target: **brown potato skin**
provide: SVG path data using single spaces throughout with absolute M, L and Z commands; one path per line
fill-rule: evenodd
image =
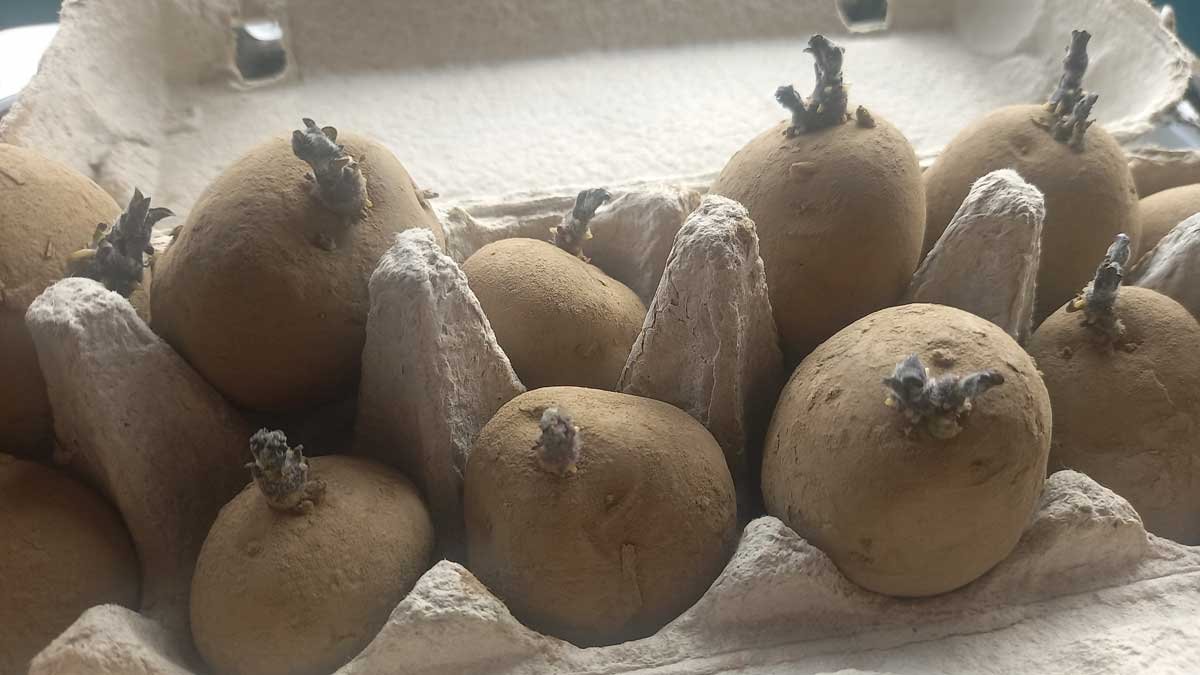
M 1140 250 L 1144 254 L 1150 251 L 1166 234 L 1183 221 L 1200 212 L 1200 183 L 1165 190 L 1141 199 L 1139 203 L 1139 218 L 1142 229 Z
M 611 644 L 652 634 L 698 600 L 727 563 L 737 539 L 735 491 L 719 445 L 701 425 L 685 413 L 665 403 L 618 393 L 571 387 L 550 387 L 527 392 L 504 405 L 480 433 L 468 463 L 464 485 L 469 567 L 529 627 L 583 645 Z M 576 475 L 561 477 L 539 469 L 534 446 L 540 435 L 538 423 L 542 411 L 553 404 L 572 411 L 583 445 Z M 623 571 L 623 551 L 630 568 Z
M 382 254 L 394 244 L 395 233 L 414 227 L 430 228 L 444 247 L 444 234 L 432 210 L 422 205 L 409 174 L 384 145 L 351 133 L 341 133 L 337 139 L 361 165 L 371 203 L 364 217 L 341 229 L 335 238 L 336 250 L 328 251 L 313 242 L 318 232 L 335 231 L 342 218 L 317 203 L 304 176 L 309 167 L 293 155 L 289 139 L 276 138 L 256 147 L 221 174 L 198 199 L 178 236 L 156 262 L 151 307 L 152 327 L 215 387 L 241 408 L 284 413 L 337 400 L 352 392 L 359 375 L 369 301 L 368 280 Z
M 565 385 L 614 390 L 645 318 L 646 307 L 632 290 L 593 266 L 550 243 L 533 239 L 511 238 L 488 244 L 467 259 L 463 266 L 471 290 L 475 294 L 517 376 L 528 389 Z
M 796 361 L 843 327 L 869 313 L 896 302 L 907 287 L 919 260 L 925 208 L 920 169 L 913 149 L 899 130 L 877 115 L 875 128 L 862 128 L 852 122 L 788 139 L 784 132 L 790 124 L 783 122 L 755 138 L 731 158 L 710 190 L 744 204 L 756 225 L 774 313 L 784 346 Z
M 1137 349 L 1114 349 L 1095 342 L 1090 331 L 1080 325 L 1081 315 L 1057 311 L 1034 333 L 1028 347 L 1044 374 L 1054 408 L 1055 420 L 1049 467 L 1051 471 L 1068 468 L 1083 472 L 1127 499 L 1140 514 L 1149 532 L 1189 545 L 1200 545 L 1200 382 L 1200 324 L 1177 302 L 1150 289 L 1122 286 L 1114 310 L 1124 324 L 1128 341 Z
M 956 136 L 924 174 L 927 212 L 923 256 L 936 243 L 965 199 L 974 181 L 996 169 L 1013 169 L 1044 193 L 1046 208 L 1034 319 L 1036 325 L 1064 304 L 1091 279 L 1097 263 L 1119 232 L 1129 235 L 1135 257 L 1141 250 L 1136 188 L 1126 156 L 1119 144 L 1097 123 L 1086 132 L 1083 153 L 1055 139 L 1036 123 L 1048 124 L 1050 113 L 1041 105 L 1020 105 L 1002 108 L 968 125 Z
M 222 509 L 201 550 L 192 584 L 191 625 L 197 649 L 214 671 L 227 675 L 325 675 L 345 664 L 373 639 L 395 607 L 428 568 L 434 545 L 433 523 L 413 484 L 395 470 L 367 459 L 344 456 L 309 457 L 310 477 L 326 481 L 327 492 L 308 514 L 282 513 L 271 508 L 253 482 Z
M 0 674 L 26 673 L 29 660 L 67 629 L 85 610 L 96 605 L 112 603 L 134 609 L 138 607 L 141 578 L 139 564 L 129 534 L 118 513 L 99 494 L 62 472 L 36 463 L 0 453 L 0 611 Z
M 9 453 L 24 456 L 48 456 L 51 437 L 51 411 L 33 342 L 23 320 L 29 305 L 45 288 L 64 277 L 67 256 L 89 245 L 97 224 L 114 222 L 122 209 L 100 186 L 71 168 L 25 148 L 0 143 L 0 358 L 0 441 Z
M 1051 402 L 1032 359 L 1002 330 L 986 320 L 957 309 L 939 305 L 915 304 L 886 309 L 861 319 L 831 338 L 801 363 L 786 386 L 769 427 L 762 474 L 766 509 L 827 554 L 848 578 L 867 589 L 892 596 L 930 596 L 954 590 L 980 577 L 1012 551 L 1033 513 L 1043 488 L 1051 434 Z M 882 383 L 897 363 L 915 352 L 935 375 L 997 368 L 1007 381 L 978 398 L 958 437 L 937 440 L 921 427 L 906 435 L 909 424 L 902 414 L 884 404 L 886 391 Z

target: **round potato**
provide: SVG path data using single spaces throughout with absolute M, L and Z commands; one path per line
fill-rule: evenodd
M 276 138 L 263 143 L 224 171 L 198 199 L 177 237 L 155 264 L 151 309 L 152 327 L 229 399 L 243 408 L 273 412 L 306 409 L 346 397 L 358 380 L 369 303 L 368 280 L 380 257 L 394 242 L 394 234 L 412 227 L 430 228 L 444 246 L 442 227 L 405 169 L 386 147 L 368 138 L 309 126 L 298 139 Z M 313 146 L 329 154 L 309 155 Z
M 927 210 L 923 254 L 931 250 L 948 226 L 976 179 L 998 169 L 1012 169 L 1043 193 L 1046 207 L 1034 319 L 1035 326 L 1064 304 L 1090 279 L 1096 262 L 1117 233 L 1128 234 L 1134 254 L 1139 250 L 1138 194 L 1126 155 L 1117 141 L 1104 129 L 1087 118 L 1098 97 L 1083 90 L 1081 84 L 1088 64 L 1087 45 L 1091 37 L 1086 31 L 1075 31 L 1064 62 L 1064 73 L 1058 87 L 1046 105 L 1014 105 L 997 110 L 966 126 L 948 145 L 924 174 Z
M 775 126 L 752 140 L 729 160 L 710 191 L 743 203 L 756 225 L 772 306 L 785 350 L 796 361 L 843 327 L 862 316 L 897 302 L 907 287 L 918 262 L 923 235 L 925 203 L 920 170 L 915 153 L 904 135 L 887 121 L 859 106 L 851 122 L 841 82 L 841 48 L 816 35 L 809 43 L 830 90 L 842 93 L 831 101 L 812 101 L 805 109 L 791 87 L 782 87 L 776 97 L 793 111 L 793 120 Z
M 505 404 L 482 430 L 474 446 L 465 476 L 465 503 L 469 567 L 477 577 L 504 601 L 515 616 L 532 628 L 583 645 L 611 644 L 650 635 L 695 602 L 719 574 L 732 552 L 737 536 L 735 490 L 720 447 L 706 429 L 684 412 L 662 402 L 613 392 L 570 387 L 549 387 L 528 392 Z
M 646 308 L 634 292 L 593 265 L 549 242 L 515 237 L 488 244 L 475 253 L 462 265 L 470 286 L 521 382 L 531 389 L 548 386 L 569 385 L 611 390 L 615 387 L 645 318 Z
M 871 591 L 897 596 L 929 596 L 957 589 L 984 574 L 1012 551 L 1032 515 L 1042 491 L 1051 435 L 1050 399 L 1033 360 L 998 326 L 964 311 L 940 305 L 915 304 L 881 310 L 849 325 L 806 358 L 790 378 L 772 418 L 764 451 L 762 485 L 767 510 L 826 553 L 848 578 Z
M 1171 230 L 1185 220 L 1200 212 L 1200 184 L 1172 188 L 1143 198 L 1139 203 L 1139 218 L 1141 229 L 1141 252 L 1148 252 Z
M 1200 545 L 1200 444 L 1200 325 L 1181 304 L 1150 289 L 1121 286 L 1112 311 L 1121 329 L 1115 341 L 1083 324 L 1087 317 L 1063 309 L 1048 318 L 1034 334 L 1028 347 L 1044 374 L 1054 410 L 1054 432 L 1050 455 L 1050 470 L 1068 468 L 1083 472 L 1130 501 L 1150 532 L 1189 545 Z
M 396 471 L 367 459 L 342 456 L 326 456 L 304 460 L 304 472 L 288 473 L 288 463 L 274 465 L 297 479 L 295 498 L 251 484 L 222 509 L 201 550 L 191 588 L 191 631 L 200 654 L 215 671 L 227 675 L 321 675 L 334 671 L 355 656 L 375 636 L 391 612 L 429 566 L 435 538 L 431 519 L 414 486 Z M 259 446 L 260 450 L 289 452 L 282 434 L 274 431 Z M 256 451 L 256 465 L 269 475 L 272 469 L 271 459 Z

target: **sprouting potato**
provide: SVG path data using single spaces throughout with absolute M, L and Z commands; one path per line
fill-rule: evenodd
M 850 325 L 812 352 L 800 365 L 785 388 L 769 425 L 762 469 L 762 487 L 766 509 L 827 554 L 848 578 L 871 591 L 894 596 L 929 596 L 957 589 L 984 574 L 1013 550 L 1036 507 L 1043 488 L 1052 429 L 1050 398 L 1033 361 L 999 326 L 969 313 L 943 305 L 913 304 L 881 310 Z
M 0 143 L 0 257 L 0 356 L 0 440 L 9 452 L 20 455 L 48 455 L 50 438 L 50 407 L 34 346 L 23 321 L 28 306 L 44 289 L 65 275 L 67 257 L 90 242 L 99 223 L 112 223 L 122 210 L 104 190 L 77 171 L 28 149 Z
M 553 231 L 554 243 L 526 238 L 504 239 L 484 246 L 463 264 L 463 270 L 518 378 L 530 389 L 547 386 L 566 385 L 614 390 L 625 363 L 645 319 L 646 308 L 634 292 L 582 258 L 582 243 L 589 237 L 588 222 L 609 194 L 601 188 L 580 192 L 575 207 Z
M 1120 235 L 1102 260 L 1092 280 L 1072 301 L 1048 318 L 1034 334 L 1028 347 L 1044 374 L 1054 410 L 1054 431 L 1050 454 L 1050 470 L 1069 468 L 1082 471 L 1130 501 L 1150 532 L 1189 545 L 1200 545 L 1200 447 L 1196 440 L 1200 430 L 1200 326 L 1183 305 L 1151 289 L 1121 285 L 1131 254 L 1127 236 Z
M 1082 90 L 1082 80 L 1088 64 L 1087 47 L 1090 33 L 1076 30 L 1064 61 L 1064 73 L 1057 89 L 1046 104 L 1009 106 L 991 113 L 965 127 L 950 143 L 924 175 L 927 210 L 924 250 L 927 254 L 949 224 L 975 180 L 997 169 L 1013 169 L 1043 193 L 1046 207 L 1034 321 L 1035 326 L 1064 304 L 1090 277 L 1094 264 L 1117 233 L 1127 233 L 1135 253 L 1139 249 L 1138 198 L 1126 155 L 1114 138 L 1088 118 L 1098 96 Z
M 216 388 L 237 405 L 252 410 L 283 412 L 307 409 L 351 395 L 359 376 L 369 302 L 368 280 L 382 254 L 394 243 L 394 234 L 413 227 L 429 227 L 444 246 L 441 224 L 405 169 L 386 147 L 370 139 L 305 121 L 305 130 L 262 143 L 223 172 L 201 195 L 175 239 L 156 263 L 150 325 Z
M 433 523 L 414 485 L 398 472 L 369 459 L 334 455 L 306 459 L 300 446 L 290 447 L 283 432 L 262 429 L 250 439 L 252 483 L 224 507 L 209 532 L 199 556 L 191 591 L 191 629 L 198 651 L 215 672 L 225 675 L 324 675 L 342 666 L 367 645 L 430 563 L 434 545 Z
M 611 644 L 652 634 L 698 600 L 727 563 L 738 534 L 733 482 L 720 447 L 704 427 L 684 412 L 665 403 L 625 394 L 573 387 L 548 387 L 524 393 L 503 406 L 481 431 L 468 462 L 464 485 L 469 567 L 474 574 L 506 603 L 515 616 L 532 628 L 583 645 Z
M 785 351 L 796 361 L 843 327 L 866 314 L 896 302 L 904 292 L 919 261 L 925 206 L 918 161 L 908 140 L 885 119 L 859 105 L 852 117 L 842 76 L 843 50 L 818 34 L 811 39 L 809 50 L 816 60 L 817 88 L 806 104 L 791 86 L 780 87 L 775 96 L 794 116 L 756 137 L 731 158 L 710 191 L 743 203 L 756 225 L 773 309 Z

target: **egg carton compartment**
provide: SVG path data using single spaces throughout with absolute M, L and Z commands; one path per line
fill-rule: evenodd
M 1080 474 L 1064 470 L 1049 477 L 1039 508 L 1015 552 L 983 578 L 951 594 L 919 600 L 892 599 L 862 590 L 842 576 L 827 557 L 772 516 L 749 523 L 731 561 L 705 595 L 689 610 L 650 638 L 608 647 L 583 649 L 525 628 L 468 570 L 444 560 L 425 573 L 366 649 L 335 675 L 510 673 L 641 673 L 699 675 L 736 672 L 748 675 L 862 673 L 883 675 L 953 673 L 1076 672 L 1081 666 L 1094 673 L 1191 673 L 1197 663 L 1200 626 L 1193 618 L 1200 607 L 1200 550 L 1148 535 L 1129 503 Z M 188 650 L 153 621 L 115 604 L 92 608 L 34 660 L 30 675 L 69 673 L 199 675 L 188 667 Z
M 722 164 L 746 140 L 785 116 L 771 95 L 778 84 L 811 87 L 810 62 L 802 50 L 809 33 L 825 31 L 846 45 L 851 100 L 898 124 L 927 162 L 965 122 L 1001 105 L 1042 99 L 1056 84 L 1065 36 L 1078 26 L 1095 33 L 1087 86 L 1103 94 L 1096 115 L 1118 139 L 1132 146 L 1170 112 L 1186 87 L 1191 57 L 1139 0 L 890 1 L 887 16 L 848 25 L 839 1 L 695 0 L 369 2 L 185 0 L 136 4 L 67 1 L 60 32 L 33 83 L 0 126 L 0 140 L 33 147 L 78 169 L 122 199 L 137 185 L 182 215 L 221 169 L 266 137 L 288 133 L 304 116 L 381 139 L 404 161 L 419 184 L 437 191 L 449 256 L 459 262 L 486 243 L 511 236 L 545 236 L 579 188 L 608 184 L 648 238 L 635 247 L 618 221 L 609 240 L 598 222 L 596 247 L 618 240 L 623 251 L 593 250 L 593 258 L 669 247 L 680 222 L 656 222 L 656 205 L 669 204 L 685 217 Z M 586 650 L 528 629 L 466 568 L 444 559 L 424 574 L 371 643 L 337 673 L 825 673 L 1054 672 L 1085 666 L 1093 672 L 1191 672 L 1200 658 L 1200 549 L 1152 536 L 1128 502 L 1080 473 L 1058 472 L 1048 479 L 1040 504 L 1015 551 L 985 576 L 952 593 L 914 601 L 868 593 L 845 578 L 827 556 L 773 517 L 746 524 L 731 560 L 700 601 L 650 638 Z M 33 661 L 30 673 L 201 673 L 185 623 L 193 552 L 202 540 L 215 480 L 244 484 L 243 457 L 219 457 L 230 470 L 197 483 L 197 467 L 172 458 L 201 456 L 214 439 L 245 439 L 252 427 L 121 300 L 88 280 L 68 279 L 47 290 L 29 316 L 64 443 L 59 457 L 92 476 L 123 513 L 141 557 L 144 580 L 141 612 L 108 605 L 90 609 Z M 475 384 L 474 396 L 510 397 L 519 390 L 489 330 L 470 336 L 471 352 L 438 356 L 497 367 L 495 381 Z M 364 354 L 364 364 L 403 372 L 446 344 L 413 331 L 411 357 Z M 442 319 L 429 310 L 453 295 L 421 298 L 397 281 L 389 292 L 428 328 Z M 460 432 L 433 426 L 419 442 L 461 449 Z M 465 397 L 455 410 L 477 430 L 489 412 L 486 405 Z M 737 287 L 696 267 L 696 294 Z M 636 266 L 627 274 L 651 295 L 663 270 Z M 470 308 L 451 303 L 450 330 L 471 333 Z M 387 406 L 414 393 L 383 388 L 362 406 Z M 738 274 L 757 260 L 757 240 L 741 254 Z M 707 392 L 729 407 L 747 393 Z M 746 383 L 759 376 L 740 363 L 735 378 Z M 740 288 L 739 306 L 763 300 Z M 258 27 L 261 19 L 276 22 L 278 37 Z
M 1200 550 L 1149 534 L 1129 502 L 1079 472 L 1063 471 L 1051 475 L 1016 548 L 984 576 L 950 593 L 923 599 L 894 599 L 862 589 L 844 576 L 827 556 L 773 516 L 748 523 L 729 562 L 698 602 L 652 636 L 622 644 L 584 649 L 526 628 L 469 570 L 450 560 L 439 561 L 420 578 L 370 643 L 337 674 L 387 673 L 752 673 L 989 673 L 1070 671 L 1083 661 L 1097 673 L 1189 673 L 1200 656 Z M 251 427 L 138 317 L 133 305 L 90 280 L 75 278 L 56 283 L 31 306 L 29 320 L 54 406 L 62 458 L 96 477 L 124 514 L 144 567 L 141 612 L 112 605 L 93 607 L 32 660 L 31 675 L 62 673 L 202 675 L 186 625 L 192 562 L 180 551 L 197 550 L 214 510 L 215 481 L 246 483 L 239 448 Z M 470 443 L 461 431 L 482 426 L 496 400 L 508 400 L 522 389 L 478 314 L 461 273 L 423 229 L 400 236 L 372 282 L 372 305 L 392 308 L 369 321 L 367 346 L 358 409 L 383 412 L 384 434 L 397 418 L 429 419 L 399 451 L 424 455 L 422 483 L 452 476 L 452 455 Z M 719 439 L 740 432 L 721 423 L 744 398 L 758 373 L 725 354 L 722 363 L 697 368 L 701 380 L 709 367 L 733 374 L 702 393 L 712 415 L 705 423 Z M 761 266 L 681 265 L 678 242 L 666 272 L 677 280 L 667 286 L 694 297 L 716 295 L 744 270 L 761 274 Z M 648 229 L 659 234 L 648 248 L 667 238 L 698 197 L 695 192 L 627 192 L 614 205 L 645 218 L 649 204 L 680 202 L 676 216 Z M 488 371 L 476 381 L 450 383 L 427 375 L 444 363 L 454 373 Z M 699 330 L 698 344 L 717 329 L 674 319 L 679 331 Z M 731 296 L 742 314 L 753 308 L 756 297 L 735 291 Z M 652 370 L 667 369 L 661 346 L 656 357 L 637 360 Z M 456 509 L 455 499 L 430 499 L 434 513 Z M 675 350 L 699 361 L 700 351 L 675 339 Z M 453 399 L 452 409 L 440 409 L 455 425 L 441 425 L 432 412 Z M 669 311 L 658 317 L 660 331 L 672 331 Z M 597 239 L 614 226 L 598 216 Z M 697 211 L 724 200 L 708 196 Z M 371 347 L 400 339 L 393 350 Z M 198 484 L 195 472 L 207 471 L 210 479 Z M 745 251 L 757 252 L 752 234 Z

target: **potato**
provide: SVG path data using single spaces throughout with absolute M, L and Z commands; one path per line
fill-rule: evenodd
M 776 98 L 794 110 L 794 117 L 757 136 L 731 158 L 710 191 L 743 203 L 757 227 L 772 306 L 785 349 L 795 361 L 852 321 L 897 301 L 906 289 L 919 260 L 925 208 L 920 169 L 912 146 L 894 126 L 860 107 L 855 121 L 849 123 L 841 73 L 841 49 L 817 35 L 809 42 L 828 83 L 842 93 L 840 100 L 822 103 L 831 109 L 831 119 L 805 120 L 818 108 L 804 109 L 791 87 L 781 87 Z
M 613 392 L 571 387 L 549 387 L 528 392 L 505 404 L 479 433 L 464 476 L 469 568 L 529 627 L 583 645 L 609 644 L 650 635 L 695 602 L 707 589 L 728 561 L 737 537 L 734 487 L 721 450 L 711 435 L 686 413 L 662 402 Z
M 306 409 L 346 397 L 358 381 L 369 301 L 367 282 L 381 254 L 394 243 L 395 233 L 413 227 L 429 227 L 444 246 L 441 225 L 404 168 L 383 145 L 366 138 L 311 126 L 291 138 L 274 138 L 256 147 L 221 174 L 199 198 L 175 240 L 156 263 L 151 301 L 152 326 L 217 389 L 243 408 L 276 412 Z M 310 157 L 317 174 L 331 177 L 314 179 L 306 175 L 310 166 L 296 154 L 296 149 Z M 330 154 L 312 157 L 313 148 Z
M 1119 237 L 1089 285 L 1076 299 L 1047 319 L 1033 336 L 1027 348 L 1043 371 L 1054 409 L 1055 422 L 1049 469 L 1068 468 L 1083 472 L 1130 501 L 1150 532 L 1190 545 L 1200 544 L 1200 448 L 1195 440 L 1200 433 L 1200 326 L 1183 305 L 1151 289 L 1120 286 L 1124 266 L 1129 260 L 1128 244 Z
M 263 431 L 252 437 L 256 483 L 250 485 L 223 508 L 203 545 L 193 579 L 191 599 L 192 633 L 199 652 L 214 671 L 226 675 L 323 675 L 335 670 L 355 656 L 375 636 L 391 612 L 429 566 L 434 547 L 432 521 L 414 486 L 398 472 L 368 459 L 343 456 L 326 456 L 304 460 L 297 448 L 289 450 L 283 433 Z
M 0 453 L 0 631 L 0 674 L 26 673 L 30 659 L 68 628 L 85 610 L 98 604 L 114 603 L 137 609 L 140 589 L 140 567 L 130 537 L 118 513 L 94 491 L 58 470 Z
M 1140 250 L 1143 254 L 1149 252 L 1167 233 L 1185 220 L 1200 212 L 1200 183 L 1165 190 L 1141 199 L 1138 206 L 1141 231 L 1141 241 Z
M 1129 234 L 1135 253 L 1140 247 L 1136 187 L 1123 149 L 1109 133 L 1085 119 L 1096 99 L 1082 91 L 1072 77 L 1081 80 L 1087 63 L 1087 32 L 1076 32 L 1060 91 L 1067 97 L 1059 103 L 1053 98 L 1048 105 L 1019 105 L 1002 108 L 968 125 L 950 143 L 924 175 L 927 211 L 923 253 L 928 253 L 949 224 L 976 179 L 997 169 L 1012 169 L 1043 193 L 1046 207 L 1034 322 L 1035 326 L 1066 302 L 1092 275 L 1094 264 L 1117 233 Z M 1072 61 L 1082 56 L 1082 68 Z M 1076 121 L 1073 110 L 1084 116 Z
M 28 306 L 44 289 L 64 276 L 67 256 L 89 243 L 98 223 L 111 223 L 122 211 L 115 201 L 94 182 L 68 167 L 25 148 L 0 143 L 0 253 L 0 360 L 0 442 L 8 452 L 21 455 L 48 455 L 51 438 L 51 412 L 34 346 L 23 321 Z
M 545 241 L 521 238 L 506 239 L 488 244 L 470 256 L 463 266 L 470 288 L 476 296 L 517 376 L 528 389 L 560 385 L 569 385 L 614 390 L 632 346 L 642 328 L 647 308 L 633 291 L 581 258 L 582 241 L 587 235 L 587 222 L 608 193 L 601 190 L 580 192 L 574 212 L 567 215 L 564 225 L 554 229 L 559 246 Z M 580 228 L 576 232 L 567 227 L 572 223 Z
M 928 596 L 954 590 L 983 575 L 1012 551 L 1034 511 L 1043 488 L 1051 434 L 1051 402 L 1033 361 L 1000 327 L 964 311 L 940 305 L 914 304 L 881 310 L 848 326 L 808 356 L 795 371 L 777 406 L 768 431 L 761 481 L 767 510 L 826 553 L 849 579 L 869 590 L 893 596 Z M 947 403 L 949 410 L 924 408 L 932 401 Z M 907 394 L 885 388 L 885 377 Z

